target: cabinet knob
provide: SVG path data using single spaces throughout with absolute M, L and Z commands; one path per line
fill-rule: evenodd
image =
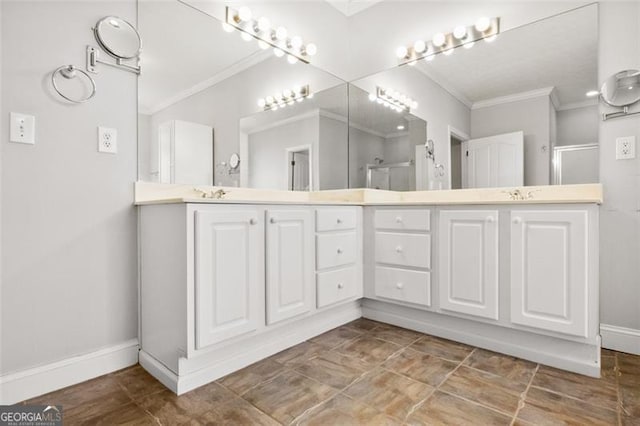
M 493 216 L 489 216 L 486 218 L 486 222 L 489 223 L 493 223 L 495 220 Z
M 249 224 L 251 225 L 255 225 L 257 223 L 256 219 L 252 218 L 249 220 Z
M 522 221 L 523 220 L 519 217 L 514 217 L 512 220 L 513 223 L 516 224 L 520 224 Z
M 402 223 L 402 217 L 400 216 L 398 216 L 395 218 L 396 222 L 397 223 Z
M 397 246 L 395 249 L 396 252 L 398 253 L 402 253 L 403 249 L 402 246 Z
M 398 289 L 402 289 L 404 287 L 403 283 L 399 282 L 397 283 L 396 284 L 396 288 Z
M 337 224 L 341 224 L 342 223 L 342 219 L 341 218 L 337 218 L 336 220 Z
M 342 289 L 344 286 L 344 284 L 342 283 L 338 283 L 337 285 L 338 289 Z
M 271 224 L 275 224 L 276 223 L 276 219 L 272 217 L 271 219 L 270 217 L 270 222 Z
M 338 254 L 342 254 L 343 252 L 342 248 L 337 248 L 337 252 Z

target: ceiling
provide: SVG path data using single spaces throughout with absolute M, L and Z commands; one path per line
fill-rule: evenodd
M 228 77 L 253 65 L 266 57 L 256 44 L 246 42 L 236 33 L 228 33 L 223 31 L 220 21 L 200 11 L 176 1 L 139 2 L 138 26 L 143 42 L 141 61 L 142 72 L 139 81 L 139 101 L 141 110 L 149 112 L 157 109 L 176 98 L 221 79 Z
M 478 42 L 471 49 L 457 48 L 451 56 L 438 55 L 432 62 L 422 61 L 416 66 L 464 102 L 470 104 L 494 98 L 550 87 L 554 87 L 560 106 L 586 102 L 585 92 L 597 88 L 598 19 L 597 5 L 592 5 L 502 33 L 492 43 Z
M 328 3 L 346 16 L 349 17 L 361 12 L 366 9 L 385 0 L 326 0 Z

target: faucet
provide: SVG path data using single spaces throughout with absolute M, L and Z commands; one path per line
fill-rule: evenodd
M 210 190 L 212 191 L 206 191 L 195 187 L 192 189 L 196 192 L 200 194 L 201 198 L 222 199 L 228 192 L 221 188 L 216 191 Z
M 514 189 L 516 190 L 506 191 L 502 191 L 503 193 L 507 193 L 509 196 L 510 200 L 516 200 L 521 201 L 528 200 L 533 198 L 533 192 L 535 191 L 528 191 L 524 193 L 519 189 Z

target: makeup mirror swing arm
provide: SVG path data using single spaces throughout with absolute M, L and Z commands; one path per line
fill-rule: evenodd
M 86 48 L 86 67 L 88 71 L 94 73 L 98 73 L 97 66 L 98 63 L 113 67 L 140 75 L 142 69 L 138 66 L 132 66 L 124 63 L 124 59 L 116 59 L 116 63 L 105 61 L 99 58 L 99 52 L 97 48 L 89 45 Z
M 606 121 L 610 119 L 624 117 L 633 115 L 640 114 L 640 111 L 630 112 L 629 111 L 629 106 L 624 106 L 626 107 L 623 107 L 622 111 L 618 111 L 610 113 L 603 113 L 602 116 L 603 121 Z

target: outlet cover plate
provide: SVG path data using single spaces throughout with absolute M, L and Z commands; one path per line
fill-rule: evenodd
M 117 154 L 117 130 L 112 128 L 102 127 L 98 127 L 98 152 L 104 153 Z
M 635 158 L 635 136 L 627 136 L 625 137 L 620 137 L 616 138 L 616 160 L 631 159 Z
M 27 144 L 35 144 L 35 116 L 20 113 L 10 112 L 10 140 L 11 142 Z

